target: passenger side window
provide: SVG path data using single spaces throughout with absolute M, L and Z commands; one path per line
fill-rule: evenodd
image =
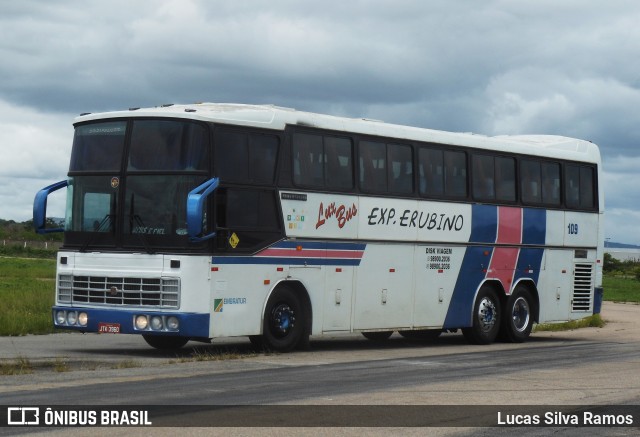
M 275 176 L 279 140 L 276 136 L 257 134 L 249 134 L 242 132 L 220 131 L 216 133 L 215 142 L 216 152 L 215 156 L 216 164 L 216 172 L 223 182 L 231 182 L 257 184 L 272 184 Z
M 413 159 L 411 146 L 369 141 L 361 141 L 360 146 L 359 166 L 360 170 L 360 186 L 365 192 L 380 193 L 407 194 L 413 193 Z
M 327 136 L 303 133 L 293 133 L 293 167 L 294 181 L 295 185 L 342 190 L 353 189 L 353 148 L 351 140 L 347 138 Z
M 565 198 L 566 206 L 570 208 L 581 209 L 591 209 L 595 207 L 594 190 L 594 173 L 593 168 L 584 166 L 570 165 L 565 165 Z
M 515 161 L 513 158 L 501 157 L 495 157 L 487 155 L 473 155 L 473 188 L 474 198 L 480 200 L 491 200 L 512 202 L 516 200 L 515 179 Z

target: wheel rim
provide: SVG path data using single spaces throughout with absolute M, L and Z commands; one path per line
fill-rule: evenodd
M 284 303 L 282 303 L 275 306 L 271 313 L 270 325 L 272 334 L 279 339 L 285 337 L 295 328 L 295 312 L 290 306 Z
M 487 332 L 491 331 L 496 324 L 497 318 L 497 309 L 495 304 L 490 298 L 484 297 L 480 302 L 478 309 L 478 316 L 479 326 L 482 332 Z
M 524 332 L 529 324 L 530 314 L 530 310 L 528 302 L 525 298 L 521 297 L 516 299 L 512 308 L 512 317 L 513 325 L 516 331 L 520 332 Z

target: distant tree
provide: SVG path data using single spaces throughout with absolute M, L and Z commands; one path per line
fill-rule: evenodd
M 619 260 L 615 258 L 609 253 L 604 252 L 604 258 L 603 271 L 606 272 L 612 272 L 621 268 L 622 264 Z

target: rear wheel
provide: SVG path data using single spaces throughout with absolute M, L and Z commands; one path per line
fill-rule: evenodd
M 305 317 L 301 301 L 293 290 L 285 286 L 280 286 L 270 297 L 267 304 L 264 317 L 263 334 L 264 345 L 268 348 L 282 352 L 288 352 L 295 348 L 303 337 L 305 326 L 304 319 Z M 256 344 L 255 340 L 251 340 L 253 344 Z
M 468 328 L 463 328 L 463 334 L 468 341 L 473 344 L 490 344 L 495 340 L 500 328 L 501 313 L 500 302 L 495 291 L 491 286 L 485 285 L 479 291 L 474 305 L 472 317 L 472 327 Z
M 516 343 L 524 342 L 529 336 L 531 332 L 533 324 L 532 303 L 531 295 L 527 289 L 519 285 L 508 299 L 505 308 L 505 316 L 503 319 L 503 335 L 506 340 Z
M 151 346 L 157 349 L 166 350 L 174 349 L 178 349 L 182 347 L 189 341 L 189 337 L 170 336 L 144 335 L 143 336 L 144 340 Z

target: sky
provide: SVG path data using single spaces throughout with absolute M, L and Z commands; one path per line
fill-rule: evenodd
M 21 221 L 31 219 L 34 194 L 42 187 L 66 178 L 75 117 L 81 113 L 154 106 L 169 103 L 222 102 L 269 104 L 341 116 L 362 117 L 427 128 L 489 135 L 528 134 L 556 134 L 588 140 L 599 145 L 603 159 L 605 200 L 605 238 L 618 242 L 640 245 L 640 21 L 640 2 L 633 0 L 535 0 L 415 0 L 365 1 L 239 0 L 56 0 L 0 0 L 0 218 Z M 64 216 L 64 194 L 55 193 L 50 202 L 50 215 Z

